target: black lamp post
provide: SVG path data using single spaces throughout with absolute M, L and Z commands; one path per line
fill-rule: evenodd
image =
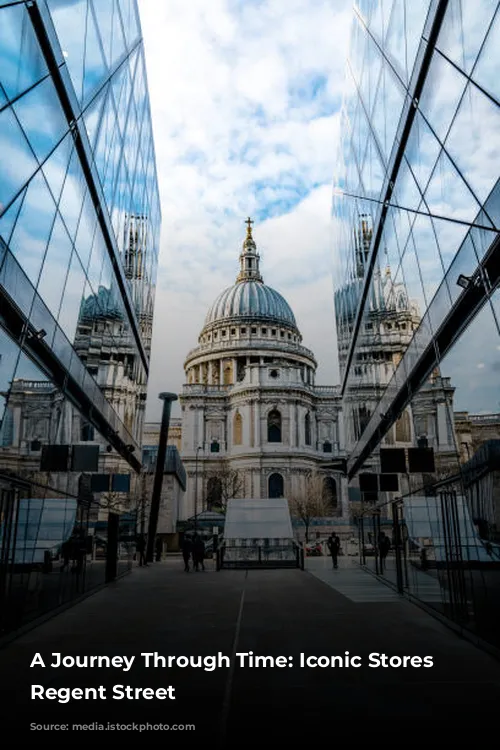
M 155 474 L 151 503 L 148 531 L 147 549 L 146 558 L 148 563 L 153 562 L 154 557 L 155 545 L 163 479 L 165 468 L 165 461 L 167 449 L 167 442 L 172 402 L 177 400 L 177 395 L 172 393 L 164 392 L 159 394 L 159 398 L 163 400 L 163 409 Z
M 195 469 L 195 505 L 194 524 L 195 532 L 197 529 L 198 505 L 198 457 L 199 451 L 203 449 L 202 446 L 198 446 L 196 450 Z

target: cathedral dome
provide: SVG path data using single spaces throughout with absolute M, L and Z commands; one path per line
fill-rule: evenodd
M 235 284 L 222 292 L 217 298 L 211 307 L 205 319 L 205 326 L 218 321 L 243 317 L 289 325 L 296 328 L 296 323 L 294 315 L 286 300 L 276 291 L 262 282 L 253 280 L 246 280 Z
M 250 226 L 252 222 L 248 220 L 247 234 L 240 257 L 240 272 L 234 285 L 224 290 L 217 298 L 210 308 L 205 320 L 205 326 L 221 321 L 245 318 L 297 328 L 295 317 L 290 307 L 282 295 L 272 288 L 265 285 L 259 270 L 259 258 L 253 238 Z

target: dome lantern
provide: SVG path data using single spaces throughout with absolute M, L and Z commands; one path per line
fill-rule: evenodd
M 247 234 L 243 244 L 242 251 L 240 255 L 240 270 L 235 283 L 252 280 L 263 283 L 263 279 L 260 273 L 259 265 L 260 257 L 257 251 L 255 242 L 253 238 L 251 226 L 253 222 L 249 216 L 245 223 L 247 224 Z
M 246 222 L 247 232 L 240 255 L 240 270 L 234 285 L 226 289 L 219 295 L 210 308 L 206 317 L 204 327 L 221 324 L 229 322 L 248 321 L 265 323 L 272 326 L 286 326 L 300 336 L 293 312 L 285 299 L 275 290 L 265 284 L 261 275 L 259 265 L 260 259 L 252 233 L 251 226 L 253 222 L 249 217 Z

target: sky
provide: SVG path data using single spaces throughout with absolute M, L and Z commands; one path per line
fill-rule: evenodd
M 144 40 L 162 210 L 162 229 L 147 413 L 147 420 L 159 419 L 161 404 L 156 395 L 161 391 L 180 392 L 184 381 L 183 362 L 189 350 L 195 347 L 208 309 L 219 293 L 234 283 L 239 267 L 238 257 L 245 234 L 245 219 L 250 215 L 254 221 L 253 232 L 261 257 L 261 270 L 265 283 L 279 291 L 292 307 L 306 347 L 313 350 L 318 360 L 317 384 L 334 384 L 339 381 L 333 303 L 331 228 L 331 197 L 352 7 L 351 0 L 209 0 L 138 0 Z M 181 415 L 176 403 L 172 416 Z

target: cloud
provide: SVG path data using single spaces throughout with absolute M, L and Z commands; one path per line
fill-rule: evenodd
M 332 298 L 330 232 L 331 185 L 339 126 L 339 113 L 352 12 L 350 1 L 299 0 L 255 2 L 172 0 L 168 3 L 139 0 L 150 94 L 163 219 L 148 410 L 149 420 L 160 414 L 156 394 L 163 389 L 179 391 L 184 381 L 183 362 L 188 350 L 195 346 L 206 312 L 216 296 L 234 282 L 238 269 L 238 256 L 245 233 L 244 219 L 250 214 L 255 220 L 254 233 L 262 258 L 264 280 L 283 294 L 294 310 L 307 347 L 313 349 L 319 362 L 318 383 L 338 382 Z

